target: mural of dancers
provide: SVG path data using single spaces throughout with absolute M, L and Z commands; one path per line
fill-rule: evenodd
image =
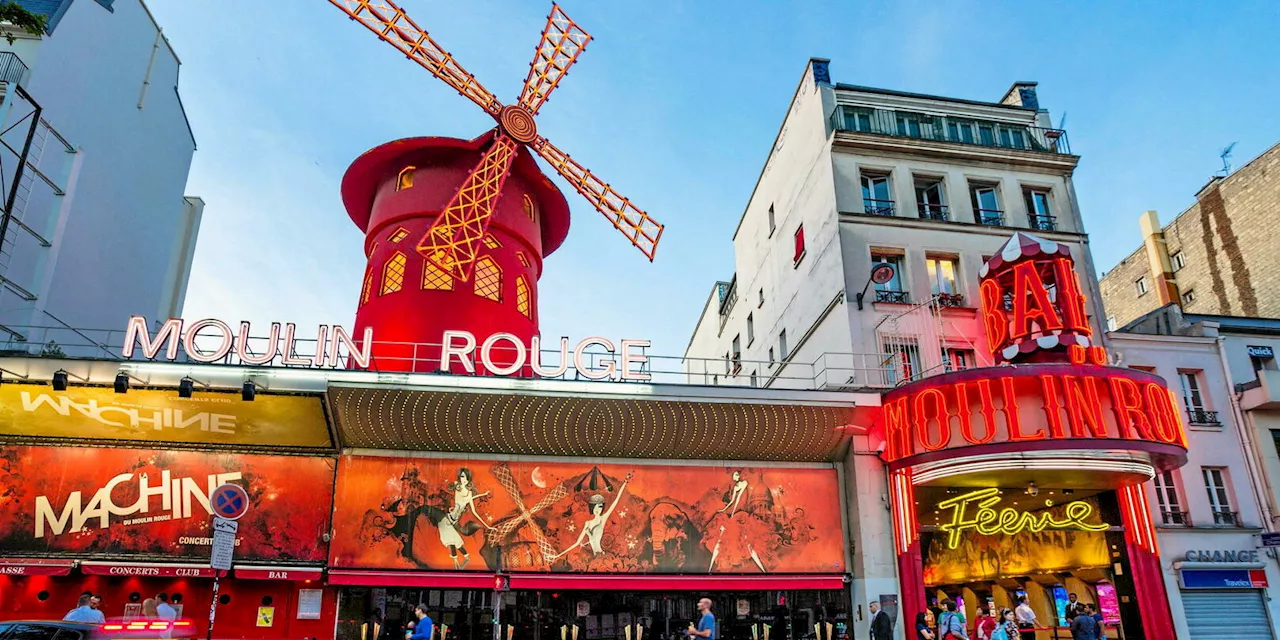
M 599 494 L 592 495 L 588 502 L 591 516 L 582 526 L 582 530 L 577 539 L 572 545 L 552 558 L 553 561 L 581 546 L 586 542 L 593 555 L 599 555 L 602 551 L 601 545 L 605 525 L 617 506 L 631 477 L 629 474 L 619 488 L 610 506 L 606 510 L 604 506 L 605 498 Z
M 726 504 L 716 513 L 722 513 L 727 511 L 731 517 L 737 510 L 745 495 L 749 486 L 749 482 L 743 477 L 741 471 L 735 470 L 732 474 L 733 485 L 725 498 Z
M 468 536 L 479 530 L 480 526 L 493 530 L 477 513 L 475 504 L 478 499 L 489 495 L 489 491 L 477 494 L 472 471 L 465 467 L 459 469 L 456 481 L 452 487 L 454 494 L 454 506 L 441 518 L 432 518 L 439 531 L 440 542 L 447 548 L 456 568 L 460 570 L 466 567 L 470 562 L 470 555 L 465 546 L 464 535 Z M 458 524 L 468 509 L 478 522 L 469 522 L 460 529 Z M 457 560 L 460 551 L 463 561 Z

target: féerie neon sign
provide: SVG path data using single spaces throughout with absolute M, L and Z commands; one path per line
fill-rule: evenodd
M 985 535 L 1015 535 L 1024 531 L 1041 532 L 1047 529 L 1095 531 L 1106 531 L 1112 526 L 1106 523 L 1094 524 L 1087 522 L 1094 513 L 1094 507 L 1089 503 L 1078 501 L 1067 503 L 1063 508 L 1063 519 L 1056 518 L 1048 510 L 1037 515 L 1029 512 L 1009 507 L 996 511 L 993 507 L 1000 502 L 1000 490 L 996 488 L 987 488 L 961 495 L 938 503 L 939 510 L 952 509 L 951 520 L 938 528 L 948 534 L 948 548 L 954 549 L 958 546 L 962 532 L 969 530 Z M 1047 508 L 1053 506 L 1052 501 L 1045 500 Z M 970 512 L 970 505 L 976 505 L 976 509 Z

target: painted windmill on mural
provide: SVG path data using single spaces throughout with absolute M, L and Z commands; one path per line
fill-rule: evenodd
M 505 106 L 391 0 L 329 0 L 332 4 L 476 104 L 495 119 L 498 126 L 473 140 L 433 137 L 398 140 L 369 150 L 353 163 L 342 180 L 342 196 L 349 215 L 366 235 L 365 252 L 368 260 L 356 321 L 356 336 L 367 327 L 375 328 L 374 369 L 429 372 L 438 370 L 437 349 L 423 348 L 421 344 L 439 344 L 445 329 L 466 330 L 480 337 L 509 332 L 526 342 L 537 333 L 537 284 L 544 258 L 561 245 L 569 228 L 569 209 L 563 195 L 540 170 L 532 154 L 538 154 L 651 261 L 664 227 L 538 132 L 535 117 L 592 38 L 554 3 L 517 102 Z

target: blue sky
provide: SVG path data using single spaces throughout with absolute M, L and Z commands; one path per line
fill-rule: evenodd
M 1166 222 L 1194 201 L 1194 194 L 1221 165 L 1217 152 L 1234 141 L 1236 167 L 1280 140 L 1280 50 L 1273 27 L 1280 22 L 1280 4 L 1270 0 L 1205 4 L 1185 2 L 801 1 L 563 1 L 564 9 L 596 38 L 539 116 L 538 130 L 668 226 L 652 265 L 564 183 L 574 222 L 567 243 L 547 260 L 540 286 L 543 335 L 653 339 L 653 353 L 680 356 L 714 281 L 732 276 L 732 235 L 808 57 L 827 57 L 834 81 L 994 102 L 1014 80 L 1038 80 L 1040 100 L 1057 122 L 1064 112 L 1073 151 L 1082 156 L 1075 183 L 1099 270 L 1107 269 L 1138 246 L 1138 214 L 1156 208 Z M 207 202 L 184 316 L 296 324 L 352 323 L 364 265 L 359 232 L 341 207 L 338 186 L 347 165 L 362 152 L 387 140 L 420 135 L 474 137 L 494 126 L 488 115 L 321 0 L 262 2 L 215 0 L 148 0 L 182 62 L 181 93 L 199 146 L 187 190 Z M 400 0 L 405 9 L 505 103 L 517 97 L 550 3 L 530 0 L 459 2 Z

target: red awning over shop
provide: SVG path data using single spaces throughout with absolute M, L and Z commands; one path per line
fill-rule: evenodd
M 21 576 L 67 576 L 75 565 L 73 560 L 63 560 L 31 558 L 0 558 L 0 575 Z
M 495 585 L 495 575 L 491 573 L 402 572 L 395 571 L 329 570 L 328 583 L 332 585 L 441 588 L 493 589 Z
M 125 576 L 136 577 L 188 577 L 211 578 L 215 576 L 215 570 L 206 565 L 190 564 L 113 562 L 82 561 L 80 565 L 81 571 L 87 575 Z
M 261 566 L 236 565 L 234 569 L 234 577 L 242 579 L 269 580 L 302 581 L 319 580 L 322 576 L 322 569 L 313 567 Z
M 700 591 L 733 590 L 816 590 L 842 589 L 845 583 L 843 575 L 754 575 L 750 576 L 716 575 L 586 575 L 582 574 L 540 575 L 521 574 L 510 576 L 510 588 L 517 589 L 583 590 L 691 590 Z

